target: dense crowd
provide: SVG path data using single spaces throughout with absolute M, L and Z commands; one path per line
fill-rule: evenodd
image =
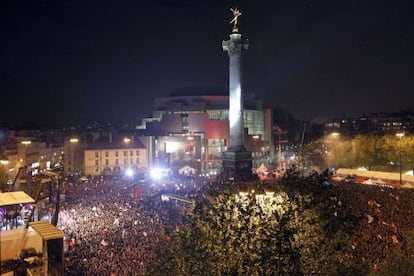
M 378 268 L 380 264 L 386 261 L 387 256 L 398 249 L 408 254 L 413 254 L 414 252 L 410 252 L 407 242 L 406 235 L 414 230 L 414 218 L 411 211 L 414 210 L 414 191 L 407 189 L 398 189 L 354 183 L 339 182 L 335 185 L 336 195 L 331 199 L 338 210 L 348 217 L 352 217 L 355 221 L 353 232 L 353 241 L 351 246 L 354 250 L 361 249 L 368 261 L 374 269 Z
M 66 234 L 65 241 L 65 275 L 144 275 L 146 265 L 153 258 L 152 247 L 158 240 L 159 234 L 167 229 L 174 230 L 178 223 L 170 213 L 169 203 L 163 203 L 160 199 L 160 194 L 169 192 L 180 193 L 185 196 L 189 197 L 194 194 L 195 187 L 194 179 L 189 180 L 183 179 L 171 179 L 168 183 L 161 181 L 151 183 L 134 184 L 128 181 L 98 178 L 87 183 L 75 183 L 66 193 L 67 201 L 61 208 L 58 226 Z
M 98 178 L 85 183 L 75 183 L 65 191 L 67 200 L 61 208 L 58 226 L 65 234 L 65 275 L 146 275 L 146 265 L 156 258 L 152 247 L 159 242 L 161 233 L 179 229 L 180 216 L 173 216 L 175 208 L 170 208 L 170 203 L 162 202 L 160 195 L 169 193 L 193 199 L 202 193 L 218 187 L 205 178 L 170 178 L 169 179 L 143 183 L 135 183 L 118 179 L 108 179 Z M 387 256 L 397 249 L 408 252 L 406 234 L 414 229 L 414 217 L 410 214 L 414 208 L 414 191 L 364 185 L 353 183 L 339 182 L 332 187 L 334 192 L 331 197 L 332 207 L 336 209 L 335 215 L 350 217 L 354 220 L 351 249 L 363 251 L 367 262 L 375 268 L 386 260 Z

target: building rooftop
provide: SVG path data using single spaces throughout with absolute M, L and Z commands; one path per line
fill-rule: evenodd
M 129 149 L 134 148 L 145 149 L 145 147 L 142 143 L 142 142 L 137 139 L 125 141 L 122 139 L 112 139 L 112 142 L 108 137 L 104 137 L 89 145 L 87 149 L 93 150 L 94 149 L 98 150 L 99 149 Z

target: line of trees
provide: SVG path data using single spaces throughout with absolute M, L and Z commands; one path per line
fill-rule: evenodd
M 400 138 L 394 135 L 385 135 L 381 136 L 375 135 L 358 135 L 352 139 L 340 136 L 333 137 L 327 136 L 317 141 L 304 146 L 303 153 L 305 158 L 318 166 L 323 168 L 330 167 L 342 167 L 353 168 L 364 167 L 369 170 L 390 171 L 398 171 L 400 167 L 400 156 L 401 158 L 401 166 L 403 171 L 414 170 L 414 135 L 406 135 Z

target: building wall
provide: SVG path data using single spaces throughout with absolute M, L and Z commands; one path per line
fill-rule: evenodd
M 131 168 L 137 172 L 143 172 L 147 169 L 148 165 L 146 149 L 142 148 L 134 148 L 133 147 L 126 149 L 127 148 L 111 149 L 89 149 L 85 150 L 84 154 L 85 172 L 86 175 L 98 175 L 105 174 L 124 173 L 126 169 Z

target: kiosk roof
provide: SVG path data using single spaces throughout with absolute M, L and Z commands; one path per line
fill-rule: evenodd
M 21 204 L 34 203 L 35 201 L 34 199 L 24 192 L 22 191 L 15 191 L 17 192 L 12 192 L 0 193 L 0 206 L 18 205 Z

